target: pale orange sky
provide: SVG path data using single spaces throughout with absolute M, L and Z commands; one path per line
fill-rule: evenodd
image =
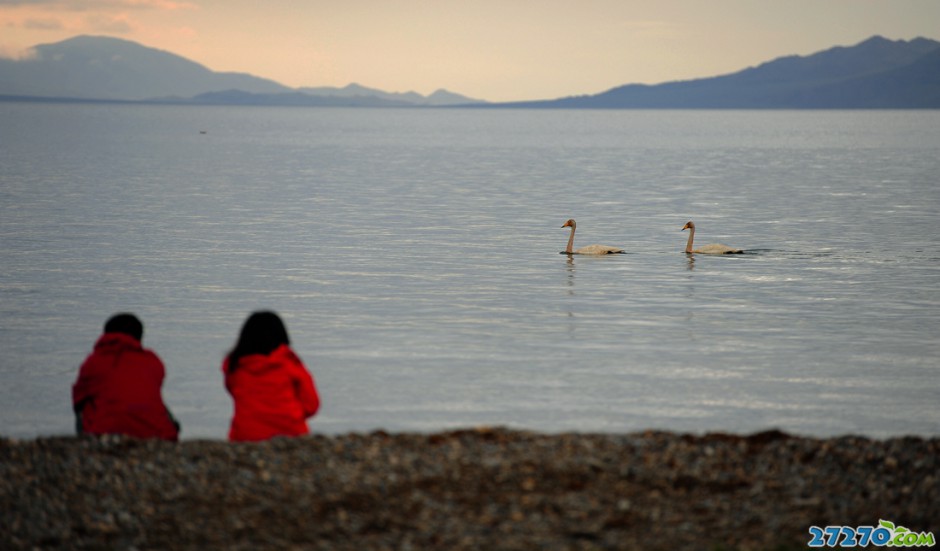
M 596 93 L 627 83 L 656 83 L 730 73 L 787 54 L 807 55 L 837 45 L 852 45 L 876 34 L 892 39 L 910 39 L 921 36 L 940 40 L 940 0 L 0 0 L 0 55 L 18 57 L 33 45 L 57 42 L 81 34 L 114 36 L 175 53 L 217 71 L 237 71 L 271 79 L 288 86 L 344 86 L 353 82 L 391 92 L 414 91 L 426 95 L 440 88 L 489 101 L 544 99 Z

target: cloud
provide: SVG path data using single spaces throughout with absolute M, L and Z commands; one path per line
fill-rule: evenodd
M 198 7 L 194 4 L 189 2 L 180 2 L 169 0 L 125 0 L 126 7 L 140 7 L 165 10 L 195 9 Z
M 198 6 L 190 2 L 182 2 L 170 0 L 85 0 L 83 3 L 88 5 L 89 9 L 125 9 L 158 10 L 171 11 L 183 9 L 194 9 Z
M 123 15 L 107 16 L 109 15 L 91 15 L 85 18 L 86 26 L 94 31 L 99 32 L 122 34 L 126 34 L 135 30 L 135 27 L 127 16 Z
M 171 11 L 185 9 L 196 9 L 197 5 L 191 2 L 186 2 L 171 0 L 0 0 L 0 9 L 6 6 L 13 7 L 21 7 L 42 9 L 47 8 L 58 10 L 78 12 L 89 11 L 109 11 L 117 9 L 132 10 L 156 10 Z
M 61 20 L 51 17 L 46 18 L 28 18 L 23 21 L 21 25 L 23 28 L 35 30 L 63 30 L 65 27 Z
M 0 0 L 0 6 L 38 6 L 43 5 L 56 4 L 61 2 L 61 0 Z
M 100 33 L 105 34 L 132 34 L 141 30 L 144 26 L 141 21 L 147 18 L 144 14 L 158 14 L 198 8 L 195 3 L 183 0 L 0 0 L 0 26 L 42 32 Z
M 188 26 L 184 26 L 176 29 L 175 34 L 180 37 L 189 39 L 194 38 L 198 36 L 198 32 L 193 28 Z

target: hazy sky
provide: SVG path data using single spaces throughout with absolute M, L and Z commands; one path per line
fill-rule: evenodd
M 852 45 L 876 34 L 905 41 L 920 36 L 940 40 L 940 0 L 0 0 L 0 55 L 20 56 L 31 46 L 59 41 L 80 34 L 115 36 L 175 53 L 215 70 L 245 72 L 292 86 L 344 86 L 352 82 L 393 92 L 415 91 L 426 95 L 439 88 L 490 101 L 541 99 L 596 93 L 627 83 L 656 83 L 730 73 L 787 54 L 807 55 L 837 45 Z

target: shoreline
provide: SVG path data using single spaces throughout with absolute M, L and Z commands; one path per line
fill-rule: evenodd
M 480 428 L 424 434 L 383 432 L 319 435 L 246 444 L 215 440 L 183 440 L 178 443 L 111 436 L 60 436 L 23 440 L 0 438 L 0 544 L 5 549 L 110 547 L 114 548 L 337 549 L 805 549 L 811 526 L 871 526 L 883 519 L 917 532 L 940 532 L 940 438 L 904 437 L 877 439 L 855 436 L 820 438 L 796 436 L 773 430 L 744 436 L 720 433 L 697 435 L 657 431 L 623 434 L 540 433 L 500 428 Z

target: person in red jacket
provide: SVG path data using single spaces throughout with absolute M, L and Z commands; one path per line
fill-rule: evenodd
M 270 311 L 254 312 L 244 324 L 237 342 L 222 364 L 226 388 L 234 400 L 234 412 L 228 437 L 233 441 L 257 441 L 279 436 L 298 436 L 310 433 L 306 420 L 319 410 L 320 401 L 313 379 L 300 359 L 292 350 L 286 328 L 278 315 Z
M 103 333 L 97 341 L 92 352 L 80 367 L 78 378 L 72 388 L 73 409 L 76 415 L 76 429 L 79 434 L 120 434 L 140 438 L 156 438 L 174 441 L 178 440 L 179 426 L 162 399 L 161 390 L 165 374 L 164 365 L 155 353 L 142 347 L 143 325 L 134 314 L 123 313 L 112 316 L 105 324 Z

